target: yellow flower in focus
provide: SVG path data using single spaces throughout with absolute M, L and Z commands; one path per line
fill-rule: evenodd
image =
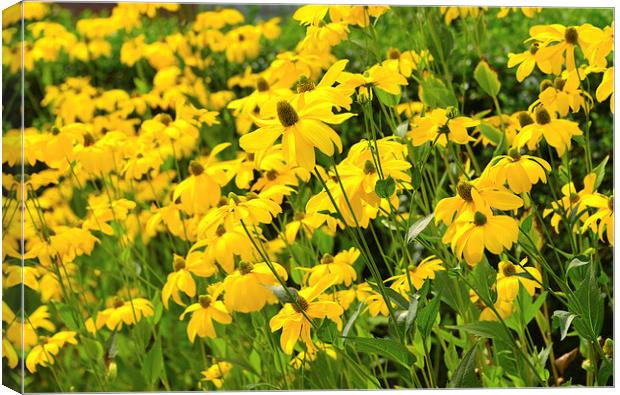
M 463 213 L 452 225 L 445 234 L 442 240 L 445 243 L 450 243 L 452 249 L 458 259 L 464 258 L 470 266 L 474 266 L 482 260 L 485 249 L 498 256 L 504 249 L 510 249 L 513 244 L 517 242 L 519 232 L 518 223 L 515 219 L 505 215 L 494 215 L 489 211 L 484 212 L 476 211 L 475 213 L 469 212 Z
M 223 287 L 225 290 L 224 303 L 229 312 L 237 311 L 247 313 L 261 310 L 268 303 L 273 303 L 277 302 L 277 298 L 268 287 L 280 284 L 267 263 L 263 262 L 253 264 L 243 261 L 238 264 L 238 269 L 226 277 L 223 282 Z M 271 262 L 281 280 L 286 281 L 288 277 L 286 270 L 279 263 Z
M 606 69 L 603 75 L 602 81 L 596 90 L 596 98 L 598 102 L 602 102 L 611 96 L 610 103 L 610 110 L 613 114 L 614 110 L 614 67 L 609 67 L 611 68 Z
M 582 231 L 589 228 L 598 235 L 601 240 L 603 240 L 603 234 L 605 234 L 609 244 L 613 246 L 614 242 L 614 200 L 613 196 L 610 197 L 597 193 L 589 194 L 582 197 L 581 201 L 585 206 L 597 209 L 597 211 L 586 219 L 582 227 Z
M 289 164 L 296 164 L 310 171 L 314 168 L 316 162 L 314 149 L 317 148 L 326 155 L 333 156 L 336 147 L 340 153 L 342 149 L 342 143 L 338 134 L 327 124 L 340 124 L 354 115 L 350 113 L 332 114 L 332 104 L 315 102 L 301 105 L 297 108 L 287 101 L 278 101 L 277 106 L 277 118 L 266 120 L 255 120 L 260 128 L 241 137 L 239 141 L 240 146 L 247 152 L 256 152 L 265 150 L 274 144 L 277 138 L 282 136 L 282 145 L 285 157 Z
M 96 320 L 91 317 L 85 323 L 87 330 L 93 334 L 105 325 L 110 331 L 120 331 L 124 325 L 132 325 L 137 323 L 144 317 L 149 317 L 154 315 L 154 310 L 150 301 L 143 298 L 133 298 L 128 301 L 124 301 L 117 297 L 112 301 L 112 306 L 100 312 L 96 313 Z
M 597 177 L 595 173 L 589 173 L 584 178 L 583 183 L 584 187 L 581 191 L 577 191 L 573 182 L 566 183 L 561 189 L 562 196 L 558 200 L 551 203 L 551 208 L 543 210 L 543 217 L 546 217 L 553 212 L 551 219 L 551 224 L 557 234 L 559 232 L 559 223 L 567 217 L 571 218 L 576 216 L 583 221 L 588 219 L 588 213 L 584 211 L 585 205 L 583 199 L 595 193 L 595 186 Z
M 386 281 L 393 281 L 389 288 L 391 288 L 403 295 L 407 295 L 412 291 L 411 286 L 416 290 L 419 290 L 423 285 L 426 280 L 434 279 L 437 271 L 445 270 L 442 261 L 433 255 L 429 256 L 430 257 L 425 258 L 416 266 L 408 269 L 408 272 L 388 278 Z
M 521 53 L 517 54 L 509 53 L 507 67 L 512 68 L 519 64 L 519 66 L 516 73 L 517 81 L 521 82 L 533 72 L 535 65 L 544 73 L 549 75 L 552 71 L 557 70 L 551 63 L 549 59 L 543 58 L 540 51 L 541 45 L 538 41 L 531 44 L 529 49 Z
M 353 247 L 348 250 L 343 251 L 334 256 L 327 254 L 323 256 L 319 264 L 305 270 L 307 273 L 304 280 L 310 286 L 315 286 L 322 278 L 332 278 L 337 277 L 338 281 L 333 285 L 343 284 L 348 287 L 351 283 L 357 279 L 357 273 L 353 265 L 360 256 L 360 251 Z
M 77 340 L 75 338 L 77 332 L 69 331 L 61 331 L 50 337 L 44 339 L 42 343 L 35 346 L 27 355 L 25 363 L 27 368 L 31 373 L 35 373 L 37 370 L 37 364 L 44 367 L 54 364 L 54 356 L 58 355 L 61 349 L 67 344 L 77 344 Z
M 527 263 L 527 258 L 525 258 L 517 265 L 507 261 L 500 261 L 498 267 L 498 272 L 496 280 L 496 287 L 498 300 L 509 301 L 513 301 L 518 295 L 520 284 L 524 287 L 529 295 L 533 296 L 537 288 L 541 288 L 542 279 L 540 271 L 533 267 L 524 267 Z
M 331 278 L 323 278 L 314 286 L 305 288 L 299 291 L 297 297 L 297 303 L 303 311 L 299 310 L 296 304 L 288 303 L 270 320 L 270 327 L 272 332 L 282 329 L 280 340 L 282 350 L 287 354 L 291 355 L 299 337 L 305 344 L 308 352 L 313 352 L 315 349 L 311 334 L 312 323 L 307 319 L 316 319 L 327 318 L 336 323 L 339 332 L 342 327 L 342 322 L 340 317 L 344 312 L 343 308 L 336 302 L 320 300 L 315 300 L 331 286 L 337 278 L 333 277 Z
M 429 142 L 435 143 L 443 147 L 445 147 L 449 141 L 459 144 L 466 144 L 471 141 L 476 141 L 467 133 L 467 128 L 478 126 L 481 122 L 468 117 L 460 116 L 456 116 L 456 110 L 452 108 L 443 109 L 439 108 L 432 111 L 427 115 L 416 119 L 412 122 L 411 129 L 407 134 L 414 146 L 419 146 Z
M 527 144 L 529 148 L 536 146 L 543 136 L 548 144 L 556 149 L 558 156 L 562 156 L 566 151 L 571 148 L 571 139 L 575 136 L 580 136 L 584 133 L 580 130 L 577 122 L 555 118 L 555 114 L 549 111 L 542 106 L 535 108 L 533 117 L 534 122 L 523 127 L 515 139 L 516 146 L 520 148 Z
M 199 252 L 189 252 L 186 259 L 178 255 L 174 254 L 173 259 L 173 266 L 174 272 L 169 274 L 162 290 L 162 300 L 165 307 L 168 308 L 169 299 L 172 295 L 174 302 L 182 306 L 186 306 L 180 298 L 179 291 L 181 291 L 192 299 L 196 294 L 196 286 L 192 273 L 200 277 L 208 277 L 214 274 L 217 270 L 214 265 L 205 265 L 203 261 L 203 254 Z
M 193 313 L 187 327 L 187 333 L 190 341 L 193 343 L 197 334 L 201 338 L 207 337 L 212 338 L 216 338 L 216 332 L 213 324 L 213 320 L 223 324 L 231 324 L 232 318 L 222 301 L 217 299 L 221 290 L 221 285 L 214 285 L 209 288 L 209 294 L 199 296 L 199 302 L 188 306 L 180 317 L 182 321 L 186 314 Z
M 509 150 L 509 154 L 496 156 L 491 162 L 489 168 L 489 177 L 496 180 L 498 185 L 502 185 L 507 182 L 510 189 L 514 192 L 518 194 L 530 192 L 533 185 L 539 182 L 547 183 L 547 178 L 546 174 L 551 171 L 551 167 L 548 162 L 541 158 L 529 155 L 521 155 L 518 149 L 514 148 Z

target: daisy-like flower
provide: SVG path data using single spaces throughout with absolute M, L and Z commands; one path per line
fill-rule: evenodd
M 528 261 L 527 256 L 516 265 L 508 261 L 501 261 L 498 266 L 498 273 L 496 279 L 496 287 L 498 299 L 512 302 L 517 296 L 520 284 L 524 286 L 528 294 L 533 296 L 537 288 L 541 288 L 542 279 L 540 271 L 534 267 L 525 267 Z
M 582 198 L 582 202 L 585 206 L 595 208 L 598 210 L 586 219 L 582 227 L 582 231 L 589 228 L 598 235 L 602 241 L 604 233 L 609 244 L 613 246 L 614 242 L 614 200 L 613 196 L 610 197 L 597 193 L 586 195 Z
M 538 106 L 534 111 L 534 122 L 523 127 L 515 139 L 517 147 L 521 148 L 527 144 L 529 147 L 536 146 L 543 136 L 548 144 L 556 149 L 558 156 L 562 156 L 567 150 L 571 148 L 571 141 L 572 137 L 582 135 L 583 133 L 576 122 L 555 118 L 554 112 L 550 112 L 543 106 Z
M 317 84 L 307 77 L 302 75 L 298 81 L 296 87 L 297 94 L 295 94 L 291 100 L 291 104 L 295 107 L 301 107 L 316 102 L 323 103 L 327 102 L 330 103 L 339 110 L 343 108 L 350 110 L 352 101 L 351 96 L 354 92 L 353 88 L 341 84 L 333 86 L 338 80 L 349 60 L 339 60 L 328 69 L 322 79 Z
M 427 115 L 416 119 L 412 122 L 411 129 L 407 134 L 414 146 L 419 146 L 429 142 L 436 142 L 440 146 L 445 147 L 449 141 L 459 144 L 465 144 L 476 139 L 468 135 L 467 128 L 478 126 L 480 122 L 471 118 L 462 116 L 457 116 L 456 109 L 452 108 L 443 109 L 439 108 L 432 111 Z
M 516 73 L 517 81 L 521 82 L 532 73 L 536 65 L 543 72 L 546 74 L 550 74 L 553 70 L 552 66 L 550 61 L 542 58 L 539 52 L 540 47 L 540 43 L 535 42 L 531 44 L 529 49 L 521 53 L 517 54 L 509 53 L 507 67 L 512 68 L 519 65 Z
M 208 294 L 199 296 L 199 302 L 191 305 L 187 307 L 180 317 L 180 320 L 183 320 L 186 314 L 191 313 L 191 318 L 187 327 L 187 333 L 189 340 L 193 343 L 197 334 L 201 338 L 207 337 L 212 338 L 216 338 L 216 332 L 213 324 L 213 320 L 223 324 L 231 324 L 232 318 L 223 302 L 217 299 L 223 288 L 220 283 L 209 287 Z
M 238 269 L 226 277 L 223 282 L 223 287 L 226 291 L 224 297 L 224 304 L 230 312 L 236 311 L 247 313 L 261 310 L 268 303 L 274 303 L 278 300 L 269 287 L 280 284 L 267 263 L 263 262 L 253 264 L 243 261 L 238 264 Z M 278 275 L 283 281 L 287 280 L 288 276 L 287 272 L 280 264 L 273 262 L 273 265 Z
M 456 196 L 442 199 L 437 205 L 435 209 L 435 222 L 442 221 L 449 226 L 465 212 L 473 213 L 477 211 L 484 211 L 493 208 L 506 211 L 517 209 L 523 205 L 523 200 L 501 185 L 501 183 L 495 184 L 491 175 L 489 172 L 485 172 L 482 177 L 471 181 L 461 181 L 457 186 L 457 192 Z
M 530 28 L 530 38 L 539 41 L 543 43 L 543 47 L 539 49 L 541 59 L 548 61 L 552 64 L 554 74 L 559 74 L 562 65 L 566 64 L 566 69 L 570 71 L 576 68 L 575 57 L 575 47 L 579 45 L 583 48 L 585 47 L 582 36 L 585 32 L 579 27 L 572 26 L 568 27 L 558 24 L 544 25 L 534 26 Z
M 217 205 L 221 195 L 221 190 L 220 185 L 225 184 L 228 180 L 224 171 L 219 166 L 215 166 L 216 159 L 216 155 L 231 145 L 228 143 L 224 143 L 216 146 L 203 164 L 197 160 L 192 160 L 189 165 L 189 170 L 190 176 L 181 182 L 174 190 L 173 199 L 175 201 L 180 198 L 182 209 L 190 214 L 198 213 L 203 214 L 207 212 L 209 208 Z
M 316 299 L 331 286 L 338 279 L 334 277 L 325 277 L 312 287 L 308 287 L 300 290 L 297 295 L 296 304 L 288 303 L 270 320 L 270 327 L 272 332 L 282 329 L 282 333 L 280 337 L 280 341 L 282 349 L 285 353 L 291 355 L 297 342 L 300 338 L 305 344 L 308 352 L 314 352 L 315 348 L 312 340 L 311 331 L 312 323 L 307 319 L 316 319 L 327 318 L 336 323 L 338 330 L 342 329 L 342 322 L 340 317 L 344 312 L 343 308 L 336 302 L 321 300 Z
M 44 338 L 42 342 L 33 347 L 28 354 L 26 358 L 26 366 L 30 373 L 36 373 L 38 365 L 45 367 L 54 364 L 54 356 L 58 355 L 61 349 L 67 344 L 77 344 L 76 336 L 76 332 L 70 331 L 61 331 L 48 338 Z
M 200 373 L 203 375 L 202 381 L 208 381 L 214 384 L 214 385 L 218 390 L 222 387 L 224 383 L 224 379 L 228 374 L 233 367 L 231 363 L 225 361 L 221 361 L 211 366 L 205 370 Z
M 476 211 L 475 213 L 467 212 L 462 214 L 453 225 L 445 234 L 442 240 L 445 243 L 450 243 L 451 247 L 458 259 L 464 258 L 470 266 L 474 266 L 482 260 L 485 249 L 494 254 L 498 255 L 505 249 L 510 249 L 518 238 L 518 222 L 514 219 L 505 215 L 494 215 L 490 210 L 485 212 Z
M 256 152 L 264 150 L 273 145 L 278 137 L 282 136 L 282 144 L 284 155 L 288 163 L 298 165 L 308 170 L 312 170 L 316 162 L 314 149 L 317 148 L 326 155 L 332 156 L 336 149 L 342 153 L 342 143 L 340 137 L 328 124 L 340 124 L 354 115 L 350 113 L 332 114 L 332 103 L 324 102 L 300 103 L 296 109 L 289 101 L 282 100 L 276 104 L 277 118 L 266 120 L 255 120 L 259 127 L 258 129 L 241 137 L 239 141 L 241 147 L 247 152 Z
M 583 183 L 584 188 L 578 192 L 573 182 L 566 183 L 561 189 L 562 196 L 558 200 L 551 203 L 551 208 L 543 210 L 543 217 L 546 217 L 552 213 L 551 224 L 557 234 L 559 231 L 559 223 L 567 217 L 578 216 L 582 221 L 586 221 L 589 216 L 585 209 L 584 198 L 595 194 L 596 174 L 590 173 L 584 177 Z
M 610 109 L 613 114 L 614 110 L 614 67 L 610 67 L 604 71 L 602 80 L 596 91 L 596 98 L 598 102 L 602 102 L 611 96 L 610 103 Z
M 94 333 L 105 325 L 110 331 L 121 331 L 123 324 L 130 325 L 135 324 L 140 321 L 143 317 L 149 317 L 154 315 L 154 310 L 150 301 L 143 298 L 133 298 L 128 301 L 124 301 L 117 297 L 113 301 L 113 305 L 105 310 L 96 313 L 96 319 L 90 318 L 85 322 L 86 327 L 89 332 Z
M 174 272 L 169 274 L 162 291 L 162 301 L 167 310 L 170 297 L 172 296 L 174 302 L 185 307 L 185 303 L 180 299 L 179 291 L 181 291 L 192 299 L 196 294 L 196 285 L 191 273 L 201 277 L 208 277 L 215 273 L 217 269 L 215 265 L 204 264 L 202 252 L 193 251 L 188 254 L 187 259 L 175 254 L 173 258 L 173 266 Z
M 518 194 L 530 192 L 533 185 L 539 182 L 547 183 L 546 173 L 551 171 L 551 167 L 548 162 L 541 158 L 529 155 L 522 155 L 517 148 L 512 148 L 507 155 L 500 155 L 492 160 L 489 170 L 489 177 L 495 179 L 498 185 L 502 185 L 507 182 L 510 189 L 514 192 Z
M 356 262 L 360 255 L 360 251 L 353 247 L 348 250 L 343 251 L 334 256 L 327 254 L 323 256 L 319 264 L 308 269 L 304 268 L 303 269 L 308 272 L 305 277 L 305 281 L 311 286 L 315 285 L 322 279 L 326 277 L 332 277 L 336 276 L 339 280 L 333 284 L 335 285 L 343 283 L 348 287 L 357 277 L 357 273 L 352 264 Z
M 445 270 L 442 261 L 432 254 L 430 257 L 425 258 L 417 265 L 408 269 L 408 272 L 388 278 L 386 281 L 393 281 L 390 287 L 403 295 L 407 295 L 411 290 L 410 284 L 417 290 L 421 288 L 426 280 L 435 278 L 435 273 L 438 271 Z

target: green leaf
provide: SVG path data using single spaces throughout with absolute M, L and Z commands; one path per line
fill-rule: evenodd
M 373 353 L 379 354 L 396 362 L 408 368 L 410 367 L 412 354 L 400 343 L 390 339 L 380 338 L 347 337 L 347 340 L 354 345 L 358 352 Z
M 423 338 L 428 338 L 431 332 L 432 327 L 435 321 L 439 311 L 440 301 L 440 296 L 435 296 L 419 313 L 416 322 L 419 329 Z
M 409 229 L 407 235 L 407 243 L 410 243 L 415 240 L 416 237 L 430 224 L 434 217 L 433 212 L 431 214 L 416 221 Z
M 503 327 L 499 322 L 493 321 L 481 321 L 477 322 L 473 322 L 453 328 L 465 330 L 464 331 L 483 338 L 487 338 L 499 341 L 507 345 L 511 345 L 512 343 L 511 339 Z
M 419 301 L 418 297 L 414 295 L 410 300 L 409 308 L 408 309 L 405 318 L 405 334 L 408 334 L 412 327 L 413 323 L 416 318 L 418 309 Z
M 359 303 L 357 308 L 353 314 L 351 316 L 344 327 L 342 334 L 342 336 L 346 338 L 347 337 L 357 318 L 361 312 L 364 305 L 363 303 Z
M 504 134 L 500 130 L 489 124 L 485 123 L 481 123 L 479 126 L 481 134 L 486 138 L 492 142 L 495 146 L 499 146 L 502 141 Z
M 556 310 L 553 314 L 552 318 L 558 322 L 560 330 L 561 336 L 561 341 L 566 337 L 571 324 L 574 319 L 577 316 L 567 311 L 560 310 Z
M 451 379 L 447 386 L 449 388 L 477 388 L 481 387 L 481 382 L 475 372 L 478 343 L 476 343 L 463 357 L 454 371 Z
M 420 84 L 422 89 L 421 96 L 423 103 L 432 108 L 440 107 L 445 108 L 451 106 L 458 107 L 458 101 L 455 96 L 453 91 L 447 88 L 442 81 L 430 76 L 425 79 Z
M 596 174 L 595 189 L 599 187 L 602 183 L 604 179 L 605 173 L 605 168 L 609 159 L 609 155 L 608 155 L 598 164 L 592 171 Z
M 573 324 L 576 331 L 583 337 L 591 341 L 597 341 L 597 338 L 602 328 L 604 315 L 604 301 L 599 288 L 596 273 L 595 265 L 590 264 L 588 268 L 588 272 L 586 277 L 574 292 L 574 298 L 569 299 L 569 311 L 577 315 Z
M 97 341 L 86 337 L 82 337 L 81 342 L 87 354 L 90 359 L 95 361 L 99 361 L 103 359 L 104 353 L 103 346 Z
M 380 198 L 390 198 L 394 193 L 396 189 L 396 184 L 394 180 L 391 176 L 386 177 L 388 178 L 377 180 L 375 187 L 375 191 Z
M 476 67 L 474 71 L 474 77 L 475 79 L 484 91 L 484 92 L 493 97 L 496 97 L 500 90 L 501 84 L 499 80 L 496 72 L 492 70 L 488 63 L 483 59 Z
M 146 355 L 144 359 L 144 363 L 142 369 L 143 374 L 147 383 L 154 384 L 158 378 L 159 379 L 161 374 L 163 370 L 163 356 L 162 351 L 161 344 L 158 338 L 149 351 Z
M 400 94 L 398 95 L 394 95 L 376 87 L 373 88 L 373 89 L 377 97 L 381 103 L 388 107 L 393 107 L 399 104 L 401 96 Z
M 469 276 L 473 284 L 473 288 L 482 299 L 486 301 L 491 301 L 495 300 L 490 291 L 492 289 L 496 279 L 497 273 L 489 264 L 485 259 L 477 264 Z
M 79 324 L 76 320 L 71 307 L 67 305 L 58 303 L 54 303 L 53 305 L 55 308 L 63 323 L 70 329 L 75 331 L 79 329 Z
M 608 381 L 611 376 L 613 372 L 613 363 L 608 358 L 603 358 L 603 359 L 599 368 L 596 381 L 596 385 L 601 386 L 606 386 Z

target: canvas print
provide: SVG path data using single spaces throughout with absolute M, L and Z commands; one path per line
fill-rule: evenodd
M 614 196 L 613 179 L 614 63 L 614 8 L 532 8 L 473 6 L 192 4 L 27 1 L 5 9 L 2 16 L 2 385 L 21 392 L 195 391 L 555 387 L 577 386 L 598 387 L 614 385 L 613 292 Z

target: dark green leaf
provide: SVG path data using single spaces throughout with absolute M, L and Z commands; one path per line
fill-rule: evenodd
M 598 164 L 592 171 L 596 174 L 595 189 L 599 187 L 602 183 L 604 179 L 605 173 L 605 168 L 609 159 L 609 155 L 608 155 Z
M 401 364 L 409 369 L 411 362 L 411 354 L 405 346 L 391 339 L 377 338 L 348 337 L 347 340 L 354 345 L 358 351 L 368 353 L 375 353 L 381 355 Z
M 493 321 L 480 321 L 478 322 L 474 322 L 455 327 L 457 329 L 461 329 L 467 332 L 483 338 L 487 338 L 499 341 L 507 345 L 511 345 L 512 343 L 511 338 L 508 334 L 504 328 L 499 322 Z
M 476 343 L 463 357 L 454 371 L 451 379 L 447 386 L 449 388 L 477 388 L 481 387 L 481 382 L 475 372 L 476 364 L 477 350 L 478 344 Z
M 375 187 L 375 191 L 380 198 L 390 198 L 394 193 L 396 189 L 396 184 L 394 180 L 391 176 L 386 177 L 388 178 L 377 180 Z
M 432 327 L 435 321 L 439 311 L 440 301 L 440 296 L 435 296 L 419 313 L 416 322 L 422 336 L 426 338 L 430 335 Z
M 160 376 L 163 370 L 163 358 L 161 344 L 158 338 L 151 348 L 147 353 L 144 359 L 144 364 L 142 368 L 143 374 L 147 383 L 151 384 L 155 383 Z

